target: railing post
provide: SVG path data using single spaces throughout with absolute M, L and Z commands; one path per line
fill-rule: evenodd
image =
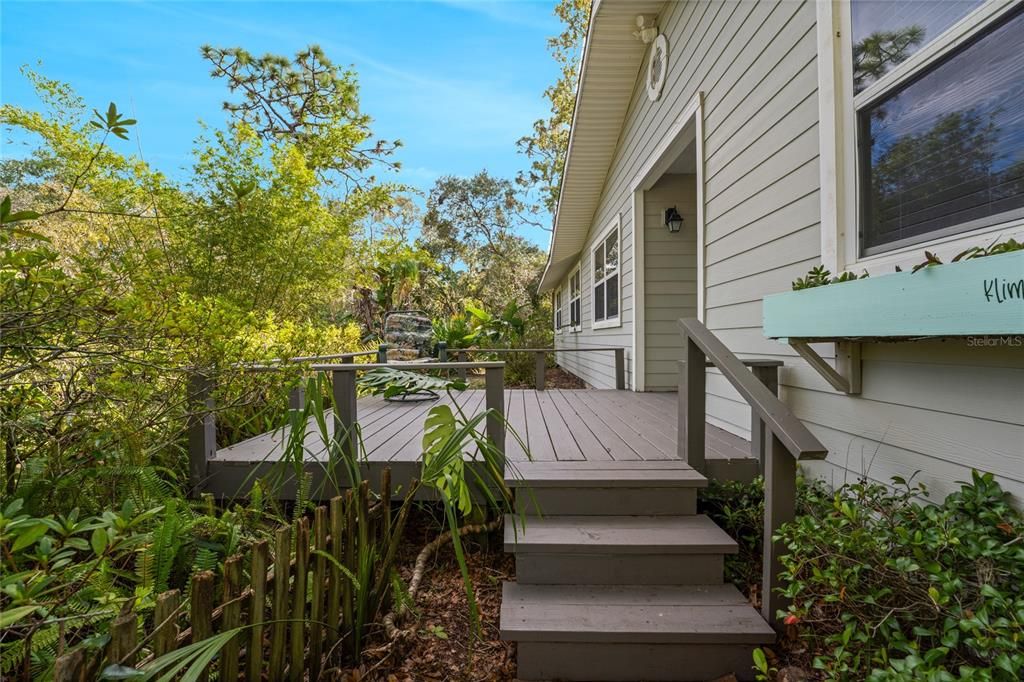
M 790 601 L 775 591 L 780 585 L 779 577 L 782 567 L 779 558 L 786 550 L 782 542 L 773 542 L 773 536 L 783 524 L 793 521 L 795 517 L 796 475 L 796 460 L 775 435 L 769 432 L 766 439 L 766 468 L 764 480 L 764 518 L 762 594 L 762 616 L 777 629 L 781 623 L 777 613 L 788 607 Z
M 447 346 L 446 342 L 438 342 L 438 362 L 448 362 L 448 353 Z
M 463 381 L 467 381 L 467 372 L 466 368 L 462 367 L 456 370 L 456 374 L 459 380 Z M 467 358 L 467 354 L 461 351 L 457 351 L 455 356 L 457 362 L 465 362 Z
M 546 353 L 542 351 L 535 353 L 535 382 L 536 390 L 541 391 L 545 390 L 546 384 Z
M 751 456 L 759 461 L 759 472 L 763 475 L 765 471 L 766 461 L 765 447 L 766 434 L 764 422 L 757 414 L 755 410 L 751 410 Z M 754 365 L 749 369 L 778 398 L 778 366 L 773 366 Z
M 355 359 L 351 356 L 343 356 L 341 359 L 341 364 L 353 364 L 354 360 Z
M 677 449 L 681 458 L 700 473 L 706 473 L 705 458 L 705 427 L 706 355 L 690 338 L 684 336 L 684 359 L 680 364 L 678 403 Z
M 615 381 L 617 390 L 626 390 L 625 371 L 625 348 L 615 348 L 614 353 Z
M 378 348 L 377 357 L 377 362 L 380 364 L 387 364 L 388 360 L 388 356 L 387 354 L 388 348 L 388 344 L 380 344 Z
M 504 400 L 504 364 L 496 367 L 486 367 L 485 372 L 485 406 L 488 411 L 493 410 L 493 413 L 488 415 L 486 423 L 486 433 L 501 453 L 505 453 L 505 428 L 504 417 L 505 413 Z
M 332 374 L 332 384 L 334 408 L 334 439 L 344 455 L 354 459 L 357 455 L 357 442 L 355 428 L 357 421 L 357 407 L 356 374 L 355 370 L 335 370 Z M 338 484 L 343 484 L 339 477 Z M 339 463 L 339 469 L 344 467 Z M 352 486 L 353 481 L 347 483 Z
M 187 423 L 189 450 L 189 476 L 190 496 L 197 497 L 201 487 L 206 478 L 208 460 L 214 457 L 217 449 L 216 440 L 215 406 L 213 395 L 214 382 L 206 372 L 196 371 L 190 374 L 187 388 L 190 408 Z
M 305 407 L 305 401 L 306 389 L 305 384 L 301 383 L 289 390 L 289 409 L 292 410 L 302 411 Z

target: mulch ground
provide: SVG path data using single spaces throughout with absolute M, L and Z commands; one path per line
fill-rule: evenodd
M 554 367 L 546 369 L 545 380 L 548 387 L 560 389 L 585 389 L 586 385 L 582 380 L 559 367 Z
M 369 643 L 360 666 L 335 678 L 343 682 L 410 682 L 414 681 L 511 682 L 516 674 L 514 645 L 500 640 L 499 627 L 502 581 L 514 579 L 514 559 L 503 552 L 499 531 L 483 546 L 476 540 L 466 540 L 467 560 L 480 614 L 480 636 L 472 637 L 468 602 L 457 562 L 450 544 L 440 549 L 429 566 L 416 599 L 418 616 L 415 636 L 395 644 L 387 644 L 381 632 L 374 642 Z M 399 559 L 399 571 L 404 581 L 409 581 L 416 554 L 443 530 L 427 510 L 411 517 Z

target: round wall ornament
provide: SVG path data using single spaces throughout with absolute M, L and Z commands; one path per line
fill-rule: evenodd
M 651 45 L 646 73 L 646 89 L 649 100 L 653 102 L 660 98 L 667 75 L 668 69 L 668 45 L 664 34 L 659 34 L 654 40 Z

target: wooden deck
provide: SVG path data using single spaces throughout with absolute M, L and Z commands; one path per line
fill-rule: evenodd
M 505 394 L 506 419 L 526 445 L 526 450 L 510 432 L 506 438 L 506 454 L 511 462 L 527 461 L 527 449 L 534 461 L 660 461 L 677 459 L 677 402 L 675 393 L 639 393 L 617 390 L 506 389 Z M 412 479 L 418 468 L 424 420 L 430 407 L 451 402 L 446 394 L 436 400 L 408 403 L 387 401 L 377 396 L 358 399 L 358 419 L 368 472 L 372 477 L 376 471 L 390 465 L 396 483 Z M 216 494 L 229 495 L 239 492 L 255 469 L 258 475 L 280 460 L 288 431 L 279 429 L 218 450 L 211 461 L 206 488 Z M 749 471 L 749 442 L 708 424 L 707 433 L 708 459 L 728 468 L 744 463 Z M 307 469 L 316 479 L 325 451 L 323 438 L 312 420 L 307 428 L 305 443 Z M 483 411 L 484 390 L 470 390 L 456 395 L 456 401 L 469 416 Z M 327 417 L 328 438 L 333 437 L 334 419 Z

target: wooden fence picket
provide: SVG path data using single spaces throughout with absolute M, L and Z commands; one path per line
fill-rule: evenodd
M 178 629 L 177 625 L 181 600 L 181 592 L 176 589 L 161 593 L 157 598 L 154 613 L 154 655 L 158 657 L 173 651 L 177 648 Z
M 118 615 L 110 624 L 110 640 L 107 651 L 108 664 L 129 666 L 133 665 L 135 658 L 135 651 L 137 640 L 138 618 L 134 612 Z
M 227 632 L 241 626 L 242 605 L 241 601 L 242 583 L 242 556 L 234 556 L 225 561 L 224 570 L 223 607 L 221 625 L 221 632 Z M 239 642 L 240 638 L 237 634 L 229 640 L 221 650 L 220 659 L 220 679 L 233 682 L 237 680 L 239 669 Z
M 309 645 L 309 668 L 311 680 L 317 680 L 319 676 L 323 651 L 323 629 L 327 570 L 327 560 L 323 554 L 318 554 L 314 556 L 310 596 Z M 314 511 L 313 536 L 313 546 L 316 551 L 327 553 L 327 508 L 319 505 Z
M 356 563 L 355 530 L 356 506 L 354 493 L 351 489 L 346 492 L 345 500 L 346 512 L 345 535 L 345 559 L 344 564 L 351 575 L 355 575 L 357 570 Z M 344 650 L 351 650 L 352 646 L 353 618 L 354 610 L 352 585 L 351 580 L 345 580 L 343 587 L 343 622 L 342 629 Z
M 246 680 L 259 680 L 264 661 L 263 657 L 264 647 L 264 617 L 266 605 L 266 588 L 268 577 L 268 544 L 266 540 L 261 540 L 252 547 L 252 561 L 250 573 L 250 587 L 251 591 L 248 615 L 248 622 L 250 626 L 249 641 L 247 655 Z
M 357 598 L 349 575 L 359 575 L 359 556 L 375 543 L 385 551 L 379 558 L 387 567 L 393 561 L 398 542 L 391 542 L 392 533 L 401 534 L 410 507 L 404 503 L 396 519 L 391 518 L 391 470 L 385 469 L 380 478 L 380 499 L 372 505 L 368 480 L 314 509 L 312 521 L 303 515 L 291 525 L 276 529 L 272 557 L 267 539 L 252 545 L 248 582 L 243 569 L 243 556 L 230 556 L 224 563 L 221 589 L 217 600 L 215 574 L 209 570 L 196 573 L 190 581 L 187 615 L 180 590 L 169 590 L 157 595 L 151 626 L 139 627 L 139 616 L 133 612 L 119 614 L 109 625 L 110 640 L 104 655 L 91 655 L 83 648 L 74 648 L 56 659 L 53 672 L 54 679 L 63 682 L 91 680 L 106 665 L 144 666 L 188 643 L 199 643 L 219 633 L 247 628 L 227 641 L 206 672 L 216 671 L 219 679 L 232 682 L 239 679 L 259 680 L 265 677 L 272 681 L 318 679 L 324 668 L 338 665 L 344 652 L 351 652 Z M 385 576 L 378 576 L 371 590 L 383 591 Z M 148 651 L 141 661 L 139 652 L 148 644 Z
M 191 587 L 190 616 L 191 626 L 191 643 L 201 642 L 213 635 L 212 618 L 214 598 L 214 574 L 210 571 L 202 571 L 193 576 Z
M 291 537 L 291 528 L 286 526 L 277 530 L 275 537 L 274 573 L 274 584 L 272 618 L 271 654 L 269 663 L 270 679 L 279 680 L 284 678 L 287 629 L 287 619 L 290 615 L 289 610 L 288 590 L 290 569 Z
M 344 550 L 344 503 L 342 497 L 336 496 L 330 500 L 329 514 L 330 520 L 330 554 L 336 560 L 329 566 L 329 573 L 326 620 L 328 629 L 327 647 L 329 652 L 334 652 L 334 658 L 338 655 L 337 648 L 342 633 L 341 614 L 342 580 L 347 581 L 347 577 L 343 578 L 339 565 L 345 561 Z
M 295 545 L 294 580 L 293 585 L 291 622 L 287 625 L 291 628 L 290 643 L 289 677 L 294 682 L 301 682 L 304 676 L 306 635 L 304 625 L 306 621 L 306 604 L 309 552 L 309 520 L 302 516 L 294 525 L 296 538 Z

